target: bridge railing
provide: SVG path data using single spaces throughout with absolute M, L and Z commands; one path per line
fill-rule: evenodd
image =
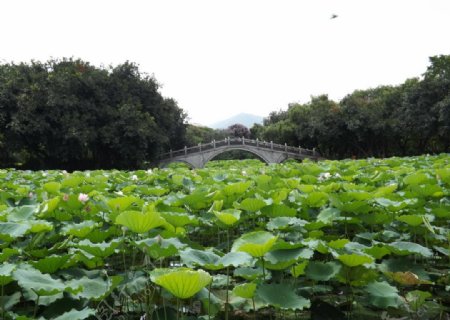
M 244 138 L 228 138 L 230 137 L 220 140 L 214 140 L 209 143 L 201 143 L 196 146 L 190 147 L 184 147 L 183 149 L 172 151 L 172 150 L 159 156 L 159 160 L 174 158 L 174 157 L 185 156 L 189 154 L 202 152 L 220 147 L 232 145 L 242 145 L 253 146 L 258 148 L 267 149 L 289 153 L 315 157 L 320 157 L 320 154 L 314 149 L 311 150 L 299 147 L 293 147 L 286 144 L 283 145 L 270 142 Z

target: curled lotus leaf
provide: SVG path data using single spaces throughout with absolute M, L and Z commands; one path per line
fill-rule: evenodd
M 229 226 L 233 225 L 240 220 L 240 215 L 241 211 L 240 210 L 232 209 L 225 209 L 227 210 L 219 211 L 213 211 L 214 214 L 219 221 L 227 226 Z
M 117 216 L 115 223 L 126 227 L 132 231 L 138 233 L 143 233 L 147 232 L 152 229 L 159 227 L 165 224 L 166 222 L 160 215 L 157 211 L 148 211 L 143 213 L 138 211 L 124 211 Z
M 187 268 L 176 268 L 172 269 L 164 268 L 156 269 L 150 273 L 151 280 L 158 285 L 164 288 L 178 298 L 185 299 L 192 297 L 211 282 L 212 278 L 208 273 L 203 270 L 194 270 Z
M 246 233 L 235 241 L 232 247 L 231 251 L 235 252 L 238 251 L 246 252 L 254 257 L 261 257 L 265 255 L 273 246 L 277 240 L 277 236 L 275 236 L 271 233 L 264 231 L 256 231 L 254 232 Z

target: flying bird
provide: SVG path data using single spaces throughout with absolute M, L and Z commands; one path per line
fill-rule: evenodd
M 338 17 L 338 15 L 336 14 L 332 14 L 332 17 L 331 15 L 330 19 L 334 19 Z

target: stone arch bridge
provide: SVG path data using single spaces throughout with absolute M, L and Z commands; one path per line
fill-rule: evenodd
M 173 162 L 183 162 L 194 168 L 203 168 L 207 162 L 211 160 L 220 154 L 232 150 L 243 150 L 254 154 L 260 158 L 268 164 L 273 163 L 281 163 L 288 159 L 293 159 L 302 160 L 306 158 L 317 160 L 323 159 L 315 149 L 310 150 L 299 147 L 294 147 L 268 142 L 243 138 L 225 138 L 224 140 L 216 141 L 214 140 L 210 143 L 202 144 L 192 147 L 184 147 L 184 149 L 173 151 L 163 154 L 159 157 L 158 166 L 163 167 Z

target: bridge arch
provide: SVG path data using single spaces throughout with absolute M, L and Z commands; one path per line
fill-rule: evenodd
M 247 147 L 237 146 L 229 146 L 231 147 L 217 149 L 216 152 L 212 152 L 207 155 L 204 159 L 204 164 L 212 160 L 216 157 L 227 152 L 234 150 L 238 150 L 248 152 L 256 156 L 261 160 L 267 164 L 271 161 L 260 152 L 256 149 L 251 148 Z

